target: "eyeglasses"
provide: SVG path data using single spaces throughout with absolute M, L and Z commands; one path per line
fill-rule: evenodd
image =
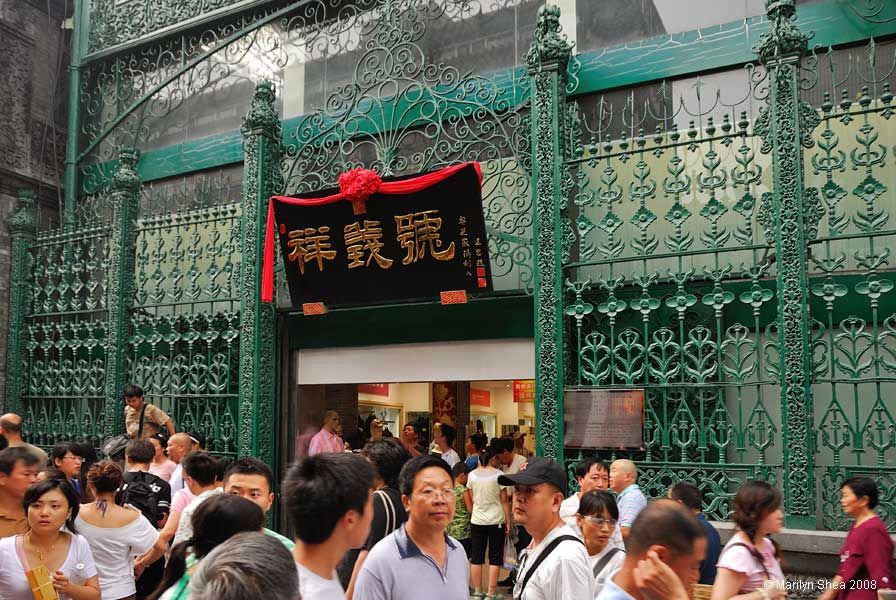
M 74 460 L 76 462 L 84 462 L 84 458 L 80 456 L 74 455 L 67 455 L 63 457 L 63 460 L 68 459 Z
M 600 528 L 606 526 L 610 528 L 615 528 L 617 521 L 614 519 L 606 519 L 598 517 L 587 516 L 583 518 L 596 526 Z

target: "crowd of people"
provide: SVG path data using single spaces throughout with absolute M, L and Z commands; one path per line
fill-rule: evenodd
M 681 600 L 692 597 L 697 585 L 708 586 L 712 600 L 764 600 L 788 597 L 780 550 L 771 537 L 783 528 L 782 495 L 765 481 L 746 481 L 734 494 L 730 515 L 738 529 L 726 544 L 704 514 L 701 488 L 689 481 L 673 484 L 665 498 L 649 500 L 639 486 L 637 464 L 623 458 L 608 465 L 591 457 L 578 462 L 572 494 L 566 469 L 551 458 L 523 456 L 518 437 L 486 439 L 478 432 L 464 441 L 465 459 L 457 452 L 456 428 L 444 423 L 433 429 L 431 445 L 412 426 L 402 430 L 400 438 L 372 434 L 359 452 L 347 451 L 337 431 L 338 415 L 328 411 L 323 427 L 309 441 L 307 454 L 287 469 L 280 492 L 292 527 L 290 538 L 268 528 L 268 515 L 275 501 L 275 474 L 271 466 L 251 456 L 227 462 L 206 451 L 200 434 L 179 432 L 166 413 L 146 403 L 138 386 L 125 388 L 129 440 L 122 455 L 99 460 L 91 444 L 60 442 L 48 453 L 22 440 L 22 418 L 11 414 L 0 416 L 0 597 L 5 599 L 160 600 L 255 598 L 333 600 L 498 600 L 506 596 L 515 600 Z M 877 598 L 877 591 L 892 587 L 892 539 L 876 510 L 879 489 L 870 478 L 851 478 L 841 485 L 841 507 L 854 521 L 842 550 L 840 570 L 821 592 L 820 600 Z

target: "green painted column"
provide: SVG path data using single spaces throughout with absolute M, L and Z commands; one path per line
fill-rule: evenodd
M 807 50 L 808 38 L 795 24 L 795 8 L 793 0 L 766 0 L 770 29 L 753 49 L 766 67 L 768 92 L 767 103 L 755 124 L 755 132 L 765 139 L 761 151 L 772 154 L 773 184 L 771 203 L 759 209 L 766 232 L 773 232 L 777 264 L 778 332 L 782 424 L 784 509 L 788 527 L 814 529 L 816 525 L 816 504 L 814 474 L 815 454 L 813 448 L 813 402 L 811 386 L 811 346 L 808 309 L 807 231 L 818 217 L 818 195 L 804 189 L 803 147 L 812 146 L 811 131 L 820 123 L 816 111 L 799 99 L 799 61 Z
M 7 222 L 11 239 L 9 286 L 9 306 L 6 357 L 6 411 L 22 414 L 24 410 L 22 400 L 25 390 L 27 374 L 24 358 L 25 329 L 25 318 L 29 311 L 29 296 L 31 288 L 31 261 L 30 250 L 36 236 L 37 228 L 37 214 L 33 190 L 23 189 L 18 192 L 18 202 Z
M 126 361 L 130 316 L 134 295 L 136 224 L 141 186 L 137 170 L 140 152 L 132 148 L 124 148 L 119 151 L 119 164 L 112 178 L 112 219 L 108 244 L 109 266 L 107 272 L 108 335 L 106 342 L 104 405 L 105 422 L 104 433 L 106 437 L 124 433 L 124 407 L 121 391 L 126 382 L 128 365 Z
M 73 25 L 71 40 L 71 57 L 69 81 L 68 116 L 64 179 L 63 184 L 65 199 L 62 220 L 63 224 L 70 226 L 74 225 L 79 186 L 78 165 L 78 154 L 81 129 L 81 106 L 80 102 L 81 84 L 81 62 L 86 50 L 88 32 L 90 25 L 90 0 L 74 0 Z
M 561 212 L 566 200 L 563 196 L 563 145 L 565 130 L 567 67 L 571 53 L 571 46 L 559 32 L 560 9 L 555 6 L 545 5 L 539 9 L 535 37 L 527 56 L 528 69 L 532 82 L 531 134 L 535 252 L 536 256 L 534 294 L 536 366 L 537 454 L 554 458 L 562 463 L 564 430 L 563 416 L 564 372 L 563 350 L 562 225 Z
M 274 108 L 275 92 L 273 84 L 263 80 L 256 87 L 250 110 L 243 120 L 244 174 L 242 193 L 240 234 L 239 245 L 241 253 L 240 310 L 239 422 L 240 428 L 238 451 L 241 456 L 254 455 L 272 466 L 276 459 L 275 345 L 275 306 L 260 301 L 264 233 L 269 197 L 281 188 L 280 154 L 281 122 Z

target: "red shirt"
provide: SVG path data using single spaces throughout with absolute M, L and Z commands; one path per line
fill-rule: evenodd
M 840 554 L 841 565 L 838 574 L 841 578 L 846 589 L 841 590 L 838 595 L 838 600 L 877 600 L 877 590 L 894 588 L 892 565 L 894 546 L 886 527 L 879 517 L 875 516 L 858 526 L 853 526 L 850 530 Z

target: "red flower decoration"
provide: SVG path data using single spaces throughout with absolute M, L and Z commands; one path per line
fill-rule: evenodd
M 355 215 L 363 214 L 366 210 L 365 203 L 368 198 L 379 190 L 382 181 L 379 175 L 375 171 L 357 167 L 339 175 L 339 186 L 341 194 L 344 198 L 352 203 Z

